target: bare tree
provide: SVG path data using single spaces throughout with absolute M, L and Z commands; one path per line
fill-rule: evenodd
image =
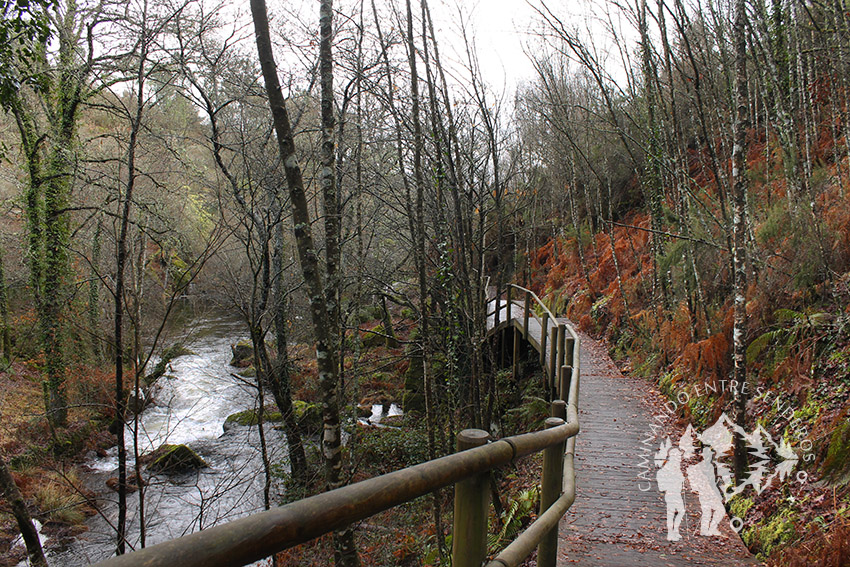
M 339 368 L 335 347 L 331 307 L 327 303 L 328 292 L 319 262 L 313 237 L 309 210 L 302 175 L 295 152 L 295 143 L 288 112 L 278 77 L 269 30 L 268 17 L 264 0 L 252 0 L 251 9 L 254 22 L 258 54 L 276 132 L 281 160 L 284 166 L 286 180 L 290 196 L 295 236 L 302 273 L 307 287 L 316 346 L 316 356 L 322 395 L 323 421 L 322 449 L 325 463 L 325 477 L 329 488 L 337 488 L 344 483 L 344 464 L 342 451 L 339 403 Z M 336 562 L 340 565 L 359 565 L 359 560 L 354 547 L 353 532 L 346 530 L 335 534 Z

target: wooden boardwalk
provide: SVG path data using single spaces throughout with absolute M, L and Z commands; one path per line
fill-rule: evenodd
M 551 381 L 557 365 L 574 363 L 580 376 L 579 399 L 579 419 L 581 430 L 575 441 L 576 500 L 560 523 L 559 566 L 616 567 L 635 566 L 660 567 L 701 566 L 743 566 L 758 565 L 736 534 L 729 527 L 727 516 L 721 524 L 722 536 L 708 537 L 699 535 L 700 511 L 697 497 L 685 488 L 686 515 L 680 527 L 681 541 L 667 541 L 666 504 L 656 484 L 653 457 L 661 440 L 645 441 L 652 436 L 651 421 L 665 401 L 645 380 L 622 375 L 607 355 L 604 345 L 584 335 L 580 336 L 579 361 L 564 361 L 561 351 L 572 352 L 567 343 L 555 348 L 558 326 L 572 327 L 568 320 L 548 315 L 545 321 L 526 315 L 530 292 L 515 287 L 521 296 L 510 302 L 503 298 L 497 301 L 493 293 L 489 293 L 487 328 L 492 335 L 511 326 L 539 353 L 544 372 Z M 665 425 L 673 439 L 680 431 L 671 423 Z M 500 310 L 497 326 L 494 312 L 498 304 Z
M 699 507 L 694 494 L 686 494 L 685 499 L 688 514 L 680 528 L 682 540 L 670 543 L 666 539 L 666 504 L 654 481 L 650 490 L 642 491 L 639 485 L 648 486 L 637 476 L 640 472 L 641 441 L 649 436 L 649 422 L 660 400 L 645 380 L 622 375 L 609 358 L 604 346 L 581 334 L 580 432 L 576 441 L 576 501 L 560 523 L 559 566 L 621 567 L 626 566 L 732 566 L 757 565 L 736 534 L 723 522 L 724 537 L 699 536 Z

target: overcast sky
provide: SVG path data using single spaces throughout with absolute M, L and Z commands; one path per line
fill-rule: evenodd
M 480 66 L 485 79 L 495 92 L 500 93 L 504 90 L 509 97 L 520 83 L 534 78 L 534 70 L 525 52 L 531 43 L 533 51 L 541 40 L 535 31 L 541 29 L 542 18 L 535 7 L 541 7 L 544 1 L 561 20 L 567 28 L 576 28 L 582 31 L 581 35 L 589 38 L 601 52 L 610 52 L 611 42 L 608 26 L 613 24 L 625 38 L 634 42 L 634 32 L 625 20 L 614 11 L 608 14 L 610 7 L 604 8 L 596 0 L 428 0 L 436 25 L 441 28 L 437 33 L 441 45 L 447 45 L 455 51 L 462 51 L 463 47 L 460 31 L 460 13 L 467 23 L 467 28 L 474 34 Z M 605 63 L 616 77 L 622 74 L 615 70 L 622 67 L 622 61 L 616 56 Z M 609 16 L 614 23 L 608 22 Z
M 439 12 L 439 16 L 442 20 L 442 33 L 438 32 L 442 42 L 454 43 L 453 48 L 458 51 L 464 48 L 459 33 L 459 12 L 468 18 L 468 28 L 474 39 L 482 72 L 494 90 L 501 91 L 503 86 L 512 92 L 518 83 L 533 76 L 532 66 L 524 52 L 524 46 L 527 42 L 529 30 L 535 20 L 536 12 L 525 0 L 432 0 L 432 12 Z

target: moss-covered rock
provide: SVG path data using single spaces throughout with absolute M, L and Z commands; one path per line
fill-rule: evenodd
M 180 343 L 176 343 L 170 347 L 166 348 L 161 354 L 159 359 L 152 372 L 144 377 L 144 383 L 149 386 L 156 382 L 159 378 L 163 376 L 169 364 L 175 359 L 181 356 L 194 355 L 195 353 Z
M 370 330 L 365 332 L 361 339 L 362 344 L 364 348 L 374 348 L 380 346 L 386 346 L 392 348 L 397 348 L 399 345 L 398 340 L 389 333 L 387 331 L 383 324 L 379 324 Z
M 255 368 L 253 365 L 245 368 L 239 372 L 238 371 L 238 375 L 244 378 L 254 378 L 258 375 Z
M 224 432 L 227 432 L 235 426 L 256 426 L 259 422 L 259 416 L 258 411 L 253 409 L 233 413 L 227 417 L 223 425 Z M 279 422 L 283 419 L 280 412 L 272 408 L 267 407 L 263 415 L 264 422 Z
M 250 340 L 239 340 L 235 345 L 231 345 L 232 358 L 229 364 L 235 367 L 244 368 L 252 365 L 254 356 L 253 345 Z
M 357 313 L 357 319 L 359 324 L 366 323 L 380 319 L 383 315 L 383 311 L 380 305 L 371 305 L 369 306 L 365 306 L 359 309 Z
M 208 464 L 194 451 L 185 445 L 164 444 L 154 451 L 151 462 L 148 466 L 149 470 L 158 473 L 170 474 L 177 473 L 183 473 L 208 467 Z
M 320 434 L 323 427 L 323 420 L 321 404 L 302 401 L 300 400 L 293 400 L 293 410 L 296 421 L 300 429 L 304 433 L 314 435 Z

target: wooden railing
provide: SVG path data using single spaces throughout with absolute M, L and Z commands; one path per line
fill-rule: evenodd
M 494 469 L 540 451 L 544 451 L 540 515 L 525 531 L 488 563 L 488 567 L 510 567 L 518 565 L 537 547 L 537 564 L 542 567 L 554 567 L 557 558 L 558 522 L 575 500 L 575 475 L 573 463 L 575 437 L 578 432 L 579 344 L 577 335 L 567 323 L 554 317 L 531 291 L 510 285 L 504 307 L 497 293 L 493 314 L 496 318 L 489 332 L 496 333 L 508 323 L 523 330 L 523 336 L 539 352 L 544 363 L 559 362 L 557 389 L 560 398 L 552 402 L 552 416 L 546 420 L 546 429 L 489 442 L 489 433 L 482 430 L 465 430 L 458 434 L 458 452 L 447 456 L 327 492 L 101 562 L 99 567 L 162 567 L 176 565 L 183 567 L 236 567 L 256 561 L 452 484 L 455 488 L 452 563 L 453 567 L 480 567 L 487 557 L 487 524 L 490 488 L 489 473 Z M 519 322 L 514 320 L 512 289 L 525 294 Z M 537 341 L 532 331 L 539 325 L 545 331 L 547 318 L 555 323 L 548 348 L 544 332 Z M 543 322 L 531 310 L 532 300 L 543 307 Z M 546 372 L 551 384 L 555 371 L 551 370 Z M 499 325 L 499 311 L 505 311 L 505 317 Z

